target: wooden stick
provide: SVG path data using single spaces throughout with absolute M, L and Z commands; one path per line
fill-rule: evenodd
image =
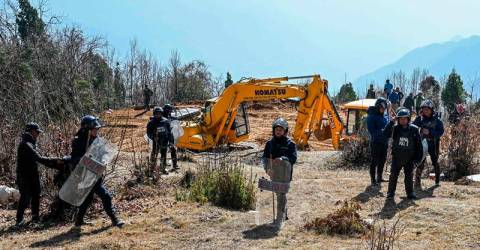
M 273 191 L 272 194 L 272 201 L 273 217 L 273 221 L 275 221 L 275 195 Z M 272 159 L 273 157 L 271 153 L 270 158 L 270 171 L 272 174 L 273 176 L 273 164 Z M 271 181 L 273 181 L 273 177 L 270 176 Z

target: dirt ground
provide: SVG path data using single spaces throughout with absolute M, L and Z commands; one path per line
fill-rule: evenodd
M 41 228 L 27 228 L 19 231 L 13 229 L 15 210 L 0 210 L 0 249 L 46 248 L 87 249 L 224 249 L 228 248 L 241 249 L 285 248 L 316 249 L 366 249 L 368 245 L 367 239 L 336 236 L 321 235 L 302 229 L 306 222 L 317 217 L 324 217 L 339 207 L 334 203 L 347 199 L 357 199 L 363 208 L 360 212 L 362 219 L 374 218 L 391 226 L 399 217 L 402 230 L 395 245 L 399 249 L 480 249 L 480 186 L 461 186 L 446 182 L 436 189 L 431 180 L 423 180 L 423 191 L 418 191 L 419 200 L 413 201 L 405 199 L 403 176 L 400 177 L 395 202 L 385 203 L 386 183 L 378 188 L 369 187 L 368 170 L 346 170 L 329 168 L 331 161 L 335 160 L 339 153 L 332 150 L 328 142 L 312 141 L 312 151 L 299 152 L 298 162 L 295 166 L 293 180 L 288 197 L 289 220 L 280 232 L 266 226 L 272 219 L 272 192 L 257 192 L 257 209 L 253 211 L 234 211 L 209 205 L 175 201 L 176 185 L 183 173 L 171 174 L 157 186 L 131 190 L 126 197 L 119 183 L 125 183 L 132 171 L 131 158 L 146 158 L 148 147 L 143 139 L 144 129 L 149 115 L 131 118 L 141 111 L 121 110 L 106 118 L 112 130 L 107 132 L 114 142 L 120 142 L 122 136 L 127 138 L 120 147 L 122 151 L 115 172 L 109 180 L 108 184 L 113 192 L 114 202 L 121 216 L 128 224 L 122 229 L 112 228 L 104 213 L 97 213 L 92 220 L 93 224 L 78 230 L 73 229 L 71 224 L 52 225 Z M 295 116 L 294 109 L 283 103 L 277 110 L 270 107 L 251 109 L 250 121 L 252 125 L 252 135 L 248 142 L 261 146 L 271 134 L 270 123 L 280 113 L 293 123 Z M 262 168 L 256 163 L 254 154 L 244 161 L 257 177 L 265 176 Z M 182 171 L 194 167 L 195 163 L 180 161 Z M 100 204 L 96 203 L 94 211 L 100 211 Z
M 175 190 L 166 190 L 153 197 L 140 198 L 132 201 L 138 209 L 132 210 L 122 206 L 119 208 L 121 216 L 128 224 L 122 229 L 110 228 L 104 214 L 93 221 L 93 225 L 84 227 L 79 231 L 73 230 L 71 225 L 54 226 L 43 230 L 34 229 L 19 232 L 10 230 L 14 221 L 2 223 L 0 249 L 39 248 L 99 249 L 122 248 L 140 249 L 147 248 L 178 249 L 210 249 L 215 248 L 256 249 L 265 248 L 344 249 L 365 249 L 368 245 L 366 239 L 321 235 L 306 231 L 302 228 L 306 221 L 316 217 L 322 217 L 336 209 L 335 201 L 356 198 L 362 204 L 361 217 L 366 218 L 378 217 L 380 221 L 385 220 L 388 225 L 400 218 L 400 226 L 405 229 L 399 236 L 397 243 L 398 249 L 480 249 L 480 188 L 471 186 L 459 186 L 444 182 L 439 188 L 434 188 L 431 180 L 424 180 L 423 191 L 418 192 L 419 200 L 411 201 L 404 198 L 403 184 L 399 183 L 397 195 L 394 203 L 385 203 L 386 185 L 376 189 L 368 186 L 369 177 L 367 171 L 329 170 L 325 168 L 325 163 L 334 158 L 337 152 L 309 152 L 299 153 L 299 163 L 295 166 L 292 188 L 288 196 L 289 220 L 280 232 L 264 226 L 271 221 L 272 211 L 271 203 L 272 197 L 270 192 L 258 192 L 257 212 L 253 211 L 242 212 L 229 210 L 207 205 L 175 201 Z M 259 176 L 263 175 L 263 170 L 257 166 L 246 166 L 252 168 L 253 172 Z M 14 210 L 2 211 L 4 216 L 14 217 Z M 117 195 L 113 201 L 117 204 L 123 204 Z M 189 163 L 181 162 L 182 169 L 187 168 Z M 167 178 L 176 179 L 179 174 Z

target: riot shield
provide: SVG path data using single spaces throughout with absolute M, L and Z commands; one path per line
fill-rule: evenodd
M 423 152 L 422 158 L 420 162 L 423 162 L 425 159 L 428 153 L 428 143 L 426 139 L 422 139 L 422 154 Z
M 109 143 L 106 139 L 98 137 L 94 141 L 90 146 L 86 153 L 81 159 L 69 177 L 60 190 L 59 197 L 63 200 L 75 206 L 80 206 L 86 198 L 96 183 L 102 176 L 107 166 L 113 159 L 117 151 L 116 145 Z
M 182 135 L 183 137 L 184 131 L 181 125 L 180 121 L 176 120 L 173 120 L 171 123 L 171 131 L 174 138 L 174 145 L 176 145 L 178 141 L 178 140 Z
M 259 178 L 258 185 L 259 189 L 264 190 L 281 193 L 288 193 L 290 187 L 291 173 L 292 167 L 289 161 L 283 160 L 278 163 L 272 163 L 270 167 L 272 170 L 272 176 L 270 181 L 264 178 Z

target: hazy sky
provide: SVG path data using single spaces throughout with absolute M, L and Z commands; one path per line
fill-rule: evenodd
M 64 16 L 63 22 L 80 26 L 90 35 L 100 35 L 108 39 L 110 43 L 119 53 L 121 59 L 125 56 L 131 39 L 136 37 L 141 48 L 149 49 L 161 62 L 166 62 L 172 49 L 178 49 L 183 60 L 200 59 L 208 63 L 212 71 L 218 74 L 230 71 L 235 81 L 244 76 L 262 77 L 291 76 L 319 73 L 335 86 L 344 81 L 344 73 L 351 82 L 359 76 L 374 70 L 397 59 L 409 50 L 425 45 L 480 33 L 480 1 L 476 0 L 325 0 L 256 0 L 229 1 L 199 0 L 135 0 L 49 0 L 50 12 Z

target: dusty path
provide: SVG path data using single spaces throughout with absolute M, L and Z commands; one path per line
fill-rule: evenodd
M 109 228 L 107 220 L 100 218 L 94 220 L 94 225 L 84 227 L 81 232 L 72 231 L 69 225 L 54 227 L 46 230 L 17 233 L 1 233 L 0 249 L 15 249 L 28 247 L 51 248 L 127 248 L 140 249 L 147 248 L 188 249 L 236 248 L 243 249 L 276 248 L 339 249 L 365 249 L 366 243 L 365 239 L 328 236 L 305 232 L 302 228 L 306 220 L 319 216 L 324 216 L 336 209 L 335 202 L 339 200 L 356 198 L 361 202 L 363 209 L 360 214 L 365 218 L 377 215 L 391 223 L 401 216 L 401 224 L 405 229 L 398 242 L 399 249 L 480 249 L 480 187 L 456 186 L 451 183 L 445 183 L 437 189 L 432 188 L 433 183 L 427 179 L 424 183 L 424 191 L 418 193 L 420 200 L 412 202 L 404 199 L 403 183 L 399 184 L 397 197 L 394 204 L 385 204 L 386 184 L 379 189 L 367 188 L 369 178 L 367 171 L 326 170 L 323 165 L 334 152 L 300 152 L 299 163 L 295 167 L 291 192 L 288 194 L 289 219 L 282 231 L 276 232 L 255 223 L 255 214 L 250 212 L 238 212 L 207 205 L 175 201 L 175 192 L 171 191 L 155 197 L 139 199 L 143 209 L 132 212 L 121 211 L 123 217 L 129 223 L 124 229 Z M 271 216 L 271 192 L 258 192 L 260 223 L 269 223 Z M 262 168 L 254 167 L 254 173 L 263 174 Z M 14 211 L 7 211 L 13 217 Z

